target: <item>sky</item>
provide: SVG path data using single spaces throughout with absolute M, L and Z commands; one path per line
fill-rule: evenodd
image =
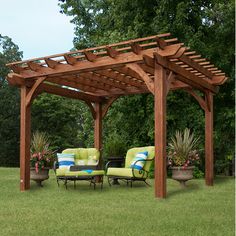
M 60 8 L 58 5 L 58 0 L 0 0 L 0 34 L 12 38 L 13 42 L 19 46 L 20 51 L 23 51 L 23 59 L 27 59 L 50 55 L 69 51 L 73 47 L 74 29 L 74 25 L 70 22 L 71 18 L 60 13 Z

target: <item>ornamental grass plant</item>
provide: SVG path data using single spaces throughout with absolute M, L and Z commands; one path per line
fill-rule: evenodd
M 185 167 L 192 166 L 195 164 L 199 163 L 199 156 L 198 149 L 199 141 L 199 137 L 195 137 L 194 133 L 190 133 L 190 129 L 186 128 L 184 132 L 180 131 L 176 131 L 175 135 L 171 138 L 171 140 L 168 144 L 168 157 L 169 165 L 174 166 Z
M 30 159 L 31 167 L 34 167 L 37 173 L 46 167 L 51 167 L 52 164 L 54 160 L 54 153 L 50 148 L 50 142 L 48 137 L 46 133 L 37 131 L 33 134 L 31 144 L 31 157 Z

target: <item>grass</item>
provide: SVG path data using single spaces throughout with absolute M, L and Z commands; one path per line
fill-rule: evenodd
M 31 191 L 19 192 L 19 169 L 15 168 L 0 168 L 0 236 L 8 235 L 41 235 L 45 236 L 60 235 L 67 236 L 80 235 L 111 236 L 121 235 L 128 236 L 153 235 L 157 236 L 166 235 L 194 235 L 215 236 L 220 235 L 229 236 L 234 235 L 235 228 L 234 224 L 235 220 L 234 211 L 234 196 L 235 190 L 234 179 L 229 177 L 220 177 L 216 178 L 214 187 L 206 187 L 203 179 L 199 180 L 192 180 L 187 183 L 188 187 L 184 190 L 179 187 L 178 183 L 170 179 L 168 181 L 168 196 L 166 200 L 154 199 L 154 188 L 146 187 L 144 183 L 134 183 L 134 188 L 126 187 L 125 183 L 120 186 L 115 186 L 109 187 L 106 180 L 102 192 L 99 187 L 94 191 L 92 187 L 90 189 L 88 182 L 81 181 L 77 183 L 77 188 L 73 190 L 73 183 L 69 184 L 68 191 L 63 186 L 57 187 L 54 174 L 51 171 L 49 180 L 45 181 L 43 188 L 38 188 L 34 182 L 31 183 Z M 149 181 L 153 186 L 153 180 Z

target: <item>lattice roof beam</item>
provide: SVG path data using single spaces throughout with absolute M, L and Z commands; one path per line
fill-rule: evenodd
M 115 70 L 110 69 L 108 70 L 102 70 L 96 71 L 96 74 L 104 75 L 105 76 L 113 79 L 118 80 L 122 82 L 127 84 L 128 85 L 134 86 L 138 88 L 141 88 L 145 86 L 143 82 L 143 81 L 138 80 L 137 82 L 137 80 L 133 80 L 133 77 L 128 78 L 127 76 L 122 74 L 119 72 Z
M 95 73 L 91 72 L 86 72 L 88 73 L 82 73 L 78 74 L 81 75 L 83 77 L 88 78 L 92 80 L 94 80 L 98 82 L 106 84 L 114 88 L 117 88 L 122 90 L 126 90 L 127 88 L 127 86 L 116 81 L 112 80 L 108 78 L 105 78 Z
M 137 62 L 142 62 L 143 58 L 143 54 L 152 56 L 154 51 L 161 56 L 171 56 L 175 54 L 180 48 L 182 44 L 174 44 L 169 46 L 166 46 L 164 50 L 158 49 L 160 48 L 154 49 L 153 48 L 144 50 L 138 55 L 131 52 L 121 54 L 116 57 L 116 59 L 110 60 L 110 57 L 105 57 L 97 58 L 94 62 L 86 61 L 80 61 L 76 62 L 73 66 L 65 64 L 59 64 L 56 68 L 52 69 L 53 68 L 44 67 L 36 63 L 32 62 L 28 62 L 28 64 L 32 70 L 22 70 L 21 75 L 25 78 L 31 78 L 44 76 L 56 74 L 60 73 L 77 72 L 83 72 L 92 71 L 100 69 L 104 69 L 112 67 L 117 67 L 128 63 Z

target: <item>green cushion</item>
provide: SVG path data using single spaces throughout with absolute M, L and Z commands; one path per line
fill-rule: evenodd
M 129 177 L 133 177 L 132 170 L 131 168 L 108 168 L 107 175 L 108 176 L 114 176 Z M 140 178 L 146 178 L 147 176 L 146 172 L 143 174 L 145 175 L 141 174 L 140 174 L 138 170 L 134 170 L 135 177 Z
M 133 160 L 138 152 L 142 152 L 146 151 L 148 152 L 148 156 L 147 159 L 154 159 L 155 153 L 155 147 L 153 146 L 148 146 L 146 147 L 141 147 L 133 148 L 129 149 L 126 155 L 125 164 L 125 168 L 129 168 Z M 144 166 L 144 168 L 147 172 L 148 171 L 150 170 L 151 162 L 152 161 L 147 161 Z
M 60 169 L 58 169 L 56 170 L 56 174 L 59 178 L 59 176 L 90 176 L 99 175 L 103 175 L 105 174 L 104 170 L 94 170 L 90 173 L 89 173 L 85 171 L 72 171 Z
M 65 176 L 65 173 L 69 170 L 65 169 L 56 169 L 56 176 Z
M 99 175 L 103 175 L 105 174 L 104 170 L 94 170 L 90 173 L 89 173 L 85 171 L 70 171 L 65 174 L 65 176 L 90 176 Z
M 95 148 L 73 148 L 69 149 L 65 149 L 62 153 L 71 153 L 75 154 L 75 165 L 92 165 L 96 166 L 98 163 L 100 155 L 100 152 Z

